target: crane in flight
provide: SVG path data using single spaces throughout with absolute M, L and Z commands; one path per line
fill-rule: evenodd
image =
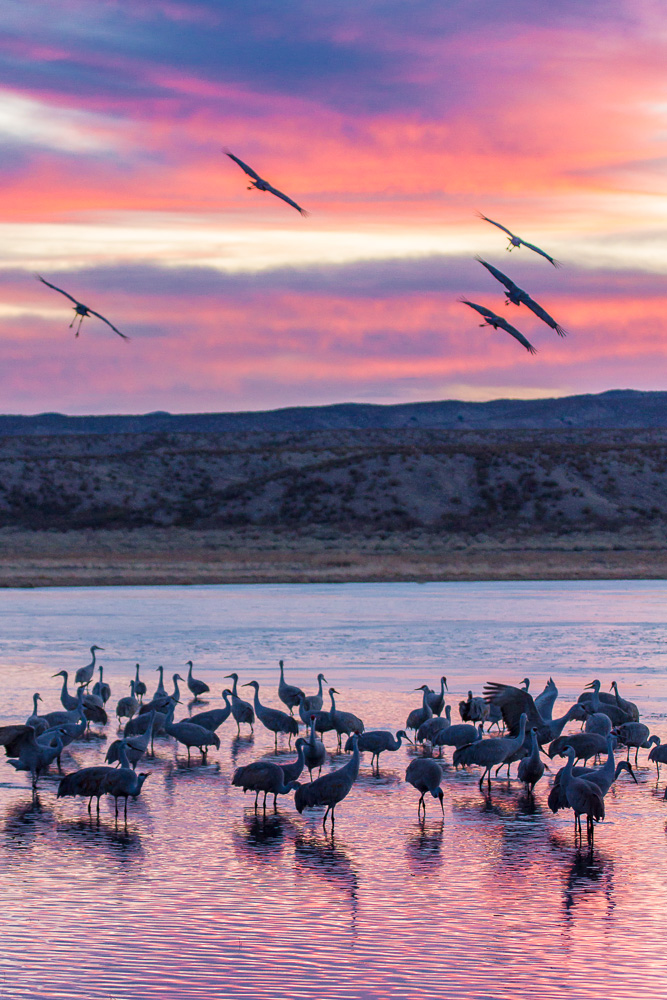
M 260 177 L 252 168 L 239 158 L 227 150 L 224 150 L 227 156 L 240 166 L 244 173 L 251 178 L 251 182 L 248 187 L 248 190 L 256 189 L 262 191 L 267 191 L 285 202 L 294 208 L 303 216 L 308 216 L 309 213 L 281 191 L 274 187 L 267 181 Z
M 519 287 L 508 277 L 498 269 L 479 257 L 474 258 L 485 267 L 506 289 L 506 304 L 512 303 L 518 306 L 523 304 L 551 328 L 561 337 L 566 336 L 566 331 L 525 291 Z
M 115 327 L 110 321 L 100 314 L 78 301 L 67 292 L 47 281 L 39 275 L 34 276 L 49 287 L 64 295 L 74 303 L 74 310 L 75 314 L 69 326 L 71 330 L 78 317 L 79 321 L 75 334 L 75 338 L 79 336 L 82 323 L 84 318 L 91 315 L 95 316 L 101 320 L 123 339 L 127 340 L 131 339 Z
M 478 312 L 486 321 L 479 326 L 489 325 L 496 329 L 500 328 L 503 329 L 521 343 L 529 353 L 533 354 L 537 353 L 537 349 L 513 326 L 507 322 L 504 318 L 496 314 L 482 306 L 462 298 L 458 301 L 460 301 Z
M 524 246 L 540 255 L 544 257 L 555 267 L 560 267 L 561 264 L 542 249 L 524 240 L 520 237 L 514 234 L 503 225 L 487 217 L 481 213 L 477 213 L 479 218 L 503 230 L 509 237 L 509 244 L 506 250 L 510 251 L 515 247 Z

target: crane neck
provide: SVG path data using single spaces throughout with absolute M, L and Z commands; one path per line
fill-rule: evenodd
M 323 679 L 321 675 L 319 675 L 318 680 L 318 696 L 321 700 L 323 696 Z

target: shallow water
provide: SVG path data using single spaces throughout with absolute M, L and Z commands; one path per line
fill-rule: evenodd
M 429 797 L 425 824 L 417 823 L 417 793 L 402 780 L 413 750 L 383 755 L 380 777 L 372 776 L 367 756 L 350 796 L 338 808 L 335 838 L 322 834 L 322 810 L 297 814 L 290 796 L 264 818 L 229 780 L 234 767 L 272 751 L 273 738 L 257 725 L 254 741 L 234 739 L 235 726 L 228 720 L 206 767 L 188 763 L 171 741 L 156 741 L 156 757 L 142 766 L 151 773 L 140 799 L 130 804 L 127 828 L 114 822 L 113 807 L 103 802 L 100 825 L 89 820 L 83 800 L 56 800 L 57 776 L 41 779 L 38 805 L 33 805 L 26 777 L 0 762 L 0 910 L 4 915 L 0 970 L 0 997 L 100 1000 L 190 1000 L 215 997 L 384 998 L 593 998 L 664 998 L 667 993 L 667 961 L 661 917 L 667 903 L 667 803 L 642 750 L 637 787 L 623 775 L 606 799 L 607 819 L 597 829 L 593 856 L 574 848 L 571 816 L 546 808 L 547 779 L 530 804 L 515 783 L 495 782 L 490 799 L 480 794 L 475 772 L 444 775 L 445 816 Z M 561 691 L 555 714 L 565 710 L 584 684 L 598 675 L 606 688 L 614 678 L 654 731 L 666 739 L 667 583 L 606 583 L 374 585 L 4 591 L 0 601 L 2 722 L 24 720 L 33 690 L 40 690 L 49 711 L 59 706 L 55 670 L 81 667 L 93 642 L 106 647 L 102 660 L 114 703 L 124 694 L 136 660 L 152 691 L 160 662 L 170 674 L 192 657 L 197 675 L 212 685 L 214 706 L 229 670 L 260 682 L 262 700 L 276 706 L 277 659 L 285 659 L 287 679 L 312 691 L 319 669 L 341 692 L 340 705 L 362 716 L 368 728 L 399 728 L 420 697 L 410 689 L 447 674 L 452 706 L 488 679 L 515 683 L 529 675 L 533 691 L 552 674 Z M 65 771 L 102 761 L 105 742 L 75 743 L 63 757 Z

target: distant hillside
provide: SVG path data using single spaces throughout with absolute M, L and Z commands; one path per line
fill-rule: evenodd
M 667 429 L 443 429 L 396 428 L 312 429 L 305 431 L 102 433 L 12 436 L 0 437 L 0 526 L 46 529 L 161 526 L 201 528 L 264 527 L 297 531 L 315 526 L 364 534 L 418 529 L 430 532 L 495 532 L 510 529 L 529 534 L 667 524 Z
M 287 433 L 328 430 L 399 429 L 429 429 L 440 430 L 473 429 L 483 430 L 522 429 L 539 430 L 570 428 L 595 429 L 667 428 L 667 392 L 642 392 L 630 390 L 615 390 L 599 394 L 535 400 L 496 400 L 484 403 L 445 401 L 393 405 L 380 405 L 345 403 L 319 407 L 295 407 L 270 411 L 229 413 L 175 414 L 159 412 L 140 415 L 76 416 L 48 413 L 31 416 L 0 416 L 0 436 L 31 435 L 143 434 L 160 432 L 201 434 L 262 432 Z

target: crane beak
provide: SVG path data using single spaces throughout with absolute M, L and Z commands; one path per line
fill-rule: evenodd
M 447 680 L 448 679 L 444 678 L 444 685 L 446 690 L 448 691 L 448 687 Z
M 639 784 L 638 783 L 636 776 L 633 770 L 629 764 L 628 762 L 628 769 L 635 783 Z
M 592 689 L 594 686 L 593 682 L 589 683 L 590 684 L 585 685 L 585 690 Z

